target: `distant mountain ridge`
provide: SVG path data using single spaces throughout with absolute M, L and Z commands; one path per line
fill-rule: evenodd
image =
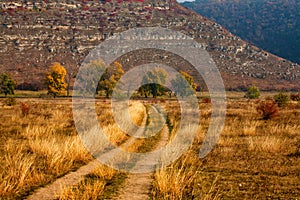
M 261 48 L 282 57 L 295 62 L 300 63 L 300 0 L 240 0 L 236 1 L 230 0 L 197 0 L 194 2 L 184 2 L 183 5 L 193 10 L 210 19 L 214 20 L 235 34 Z
M 11 1 L 5 0 L 0 6 L 0 56 L 0 72 L 10 73 L 21 84 L 31 84 L 42 85 L 44 74 L 52 62 L 59 62 L 66 66 L 79 66 L 87 54 L 100 43 L 116 33 L 137 27 L 148 27 L 159 26 L 182 32 L 194 38 L 210 53 L 220 71 L 227 89 L 245 88 L 253 84 L 257 85 L 262 89 L 289 89 L 299 90 L 300 72 L 300 66 L 269 53 L 246 42 L 231 33 L 220 25 L 184 7 L 172 0 L 150 0 L 109 0 L 103 1 L 93 0 L 65 0 Z M 166 52 L 151 50 L 146 51 L 142 50 L 135 55 L 128 54 L 119 59 L 126 70 L 139 64 L 150 62 L 166 62 L 171 66 L 186 71 L 195 76 L 196 80 L 201 84 L 201 78 L 188 62 Z M 171 59 L 164 60 L 167 56 Z

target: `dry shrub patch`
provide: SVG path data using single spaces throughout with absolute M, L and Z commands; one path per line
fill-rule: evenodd
M 279 109 L 276 103 L 272 100 L 265 100 L 267 101 L 262 101 L 258 104 L 257 109 L 257 111 L 262 118 L 262 119 L 266 120 L 274 118 L 278 116 L 279 114 Z

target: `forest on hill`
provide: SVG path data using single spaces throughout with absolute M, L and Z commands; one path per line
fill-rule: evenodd
M 184 2 L 183 5 L 193 10 L 210 19 L 214 20 L 235 34 L 261 48 L 291 61 L 300 63 L 300 13 L 300 0 L 241 0 L 237 1 L 227 0 L 197 0 L 193 2 Z

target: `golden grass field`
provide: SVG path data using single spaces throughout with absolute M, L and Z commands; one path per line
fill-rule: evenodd
M 183 156 L 170 166 L 165 166 L 154 173 L 151 191 L 149 195 L 151 199 L 270 199 L 300 199 L 300 104 L 293 101 L 288 107 L 281 109 L 277 118 L 263 121 L 256 111 L 256 100 L 250 101 L 242 98 L 243 93 L 230 93 L 228 97 L 226 118 L 225 125 L 218 143 L 211 153 L 203 159 L 198 158 L 198 152 L 210 122 L 211 107 L 209 103 L 199 102 L 201 117 L 198 133 L 191 148 Z M 22 199 L 33 193 L 37 188 L 42 187 L 57 179 L 94 159 L 83 146 L 77 134 L 72 117 L 71 99 L 57 99 L 17 98 L 17 104 L 13 106 L 5 106 L 5 99 L 0 99 L 0 107 L 1 111 L 0 120 L 0 199 Z M 115 197 L 126 178 L 127 174 L 110 168 L 103 165 L 86 176 L 84 181 L 72 188 L 62 187 L 57 194 L 56 199 L 109 199 Z M 147 106 L 153 103 L 159 103 L 168 112 L 169 126 L 173 126 L 170 133 L 170 138 L 176 133 L 178 122 L 180 118 L 180 108 L 178 102 L 166 100 L 158 101 L 132 100 L 130 104 L 131 117 L 135 124 L 140 125 L 146 115 Z M 114 122 L 109 100 L 97 100 L 96 109 L 99 122 L 114 145 L 119 145 L 130 137 L 122 132 Z M 140 152 L 149 151 L 159 137 L 155 137 L 148 139 L 140 139 L 126 149 L 132 152 L 138 151 Z M 25 116 L 22 115 L 20 102 L 24 103 L 30 107 L 29 114 Z

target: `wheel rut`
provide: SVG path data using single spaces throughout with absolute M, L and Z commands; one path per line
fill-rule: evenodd
M 153 173 L 141 173 L 137 174 L 129 174 L 126 180 L 124 185 L 120 190 L 119 195 L 115 198 L 113 199 L 118 200 L 145 200 L 150 199 L 149 196 L 153 179 Z M 164 126 L 162 130 L 161 131 L 161 138 L 159 142 L 155 145 L 155 149 L 158 149 L 162 147 L 167 143 L 169 136 L 169 130 L 165 123 Z M 149 159 L 149 163 L 145 162 L 141 163 L 137 162 L 136 165 L 148 165 L 152 163 Z M 155 107 L 152 107 L 154 112 L 160 113 L 159 112 Z M 160 114 L 161 116 L 159 117 L 164 117 Z

